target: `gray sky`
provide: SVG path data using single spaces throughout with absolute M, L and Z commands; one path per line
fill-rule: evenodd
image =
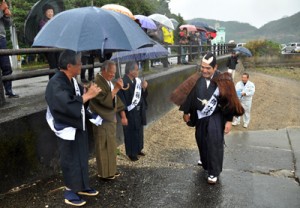
M 241 22 L 248 23 L 258 28 L 271 21 L 279 19 L 285 16 L 290 16 L 300 11 L 300 0 L 204 0 L 170 0 L 169 7 L 172 13 L 176 14 L 180 13 L 182 17 L 186 20 L 199 17 L 200 18 L 212 19 L 224 21 L 236 21 Z

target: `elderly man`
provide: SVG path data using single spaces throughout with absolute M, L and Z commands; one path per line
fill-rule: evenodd
M 124 134 L 124 140 L 125 144 L 126 154 L 131 161 L 136 161 L 139 159 L 138 156 L 146 156 L 142 151 L 144 147 L 144 130 L 143 125 L 146 125 L 146 111 L 147 105 L 146 98 L 148 94 L 147 88 L 148 84 L 145 80 L 143 81 L 138 77 L 139 73 L 138 66 L 136 62 L 130 62 L 126 64 L 125 70 L 125 74 L 123 78 L 124 85 L 129 86 L 129 90 L 121 90 L 118 94 L 122 100 L 125 105 L 125 110 L 128 121 L 128 126 L 123 126 Z
M 101 70 L 101 74 L 97 74 L 95 79 L 95 83 L 102 89 L 101 93 L 90 101 L 90 108 L 92 112 L 98 114 L 103 120 L 102 125 L 98 126 L 93 125 L 93 130 L 95 143 L 96 159 L 98 171 L 98 177 L 102 179 L 108 180 L 112 180 L 116 177 L 120 175 L 117 171 L 117 165 L 116 158 L 117 154 L 116 133 L 116 125 L 117 121 L 116 117 L 116 113 L 120 111 L 122 125 L 127 125 L 127 119 L 124 110 L 124 105 L 121 100 L 117 95 L 118 91 L 123 88 L 123 83 L 122 79 L 118 79 L 114 85 L 112 81 L 115 76 L 116 72 L 116 64 L 112 61 L 107 60 L 103 64 Z
M 85 123 L 86 117 L 92 118 L 90 113 L 85 108 L 83 104 L 101 92 L 101 89 L 96 85 L 92 83 L 86 93 L 83 93 L 83 89 L 77 82 L 75 77 L 80 74 L 81 68 L 81 54 L 70 50 L 65 50 L 60 54 L 59 63 L 60 71 L 58 71 L 48 83 L 46 90 L 45 97 L 48 105 L 47 114 L 47 120 L 49 125 L 58 137 L 58 147 L 60 155 L 60 160 L 63 177 L 66 188 L 64 195 L 65 199 L 65 203 L 75 206 L 82 206 L 87 202 L 78 195 L 96 196 L 99 192 L 90 188 L 88 180 L 88 157 L 89 153 L 88 146 L 88 135 Z
M 250 114 L 252 103 L 252 98 L 255 92 L 255 86 L 253 82 L 249 81 L 249 74 L 247 73 L 243 73 L 242 76 L 242 80 L 238 82 L 235 86 L 237 93 L 242 105 L 243 106 L 245 110 L 245 114 L 243 116 L 243 123 L 244 121 L 243 127 L 246 128 L 247 128 L 250 122 Z M 233 120 L 235 121 L 231 124 L 235 126 L 240 124 L 240 117 L 237 117 Z

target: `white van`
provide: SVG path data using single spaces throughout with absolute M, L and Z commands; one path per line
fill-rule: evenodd
M 246 43 L 237 43 L 236 47 L 238 47 L 246 45 Z
M 283 52 L 294 53 L 297 51 L 295 49 L 300 47 L 300 43 L 288 43 L 290 44 L 286 44 L 288 45 L 281 50 L 285 51 Z

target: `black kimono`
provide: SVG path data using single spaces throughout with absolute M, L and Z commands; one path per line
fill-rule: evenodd
M 82 97 L 75 94 L 75 90 L 73 80 L 71 82 L 63 72 L 59 71 L 49 80 L 46 90 L 45 97 L 51 113 L 54 119 L 55 126 L 59 126 L 72 127 L 76 128 L 75 140 L 65 140 L 57 137 L 58 145 L 60 156 L 60 160 L 65 186 L 69 188 L 75 193 L 89 188 L 88 175 L 88 135 L 85 126 L 84 120 L 81 113 L 83 102 Z M 85 109 L 85 115 L 89 117 L 90 115 Z M 79 85 L 81 94 L 83 93 L 83 89 Z
M 198 119 L 197 110 L 202 110 L 205 106 L 196 98 L 209 100 L 213 95 L 217 87 L 217 84 L 211 80 L 209 86 L 207 89 L 206 81 L 204 77 L 200 77 L 191 91 L 183 105 L 180 106 L 180 110 L 185 112 L 183 114 L 190 114 L 191 118 L 190 126 L 195 126 L 196 130 L 195 136 L 202 164 L 204 169 L 207 170 L 209 175 L 218 176 L 222 171 L 223 160 L 224 150 L 224 129 L 226 120 L 232 120 L 232 116 L 228 116 L 224 114 L 219 103 L 219 98 L 218 103 L 215 109 L 211 115 L 200 119 Z M 214 77 L 218 75 L 218 71 L 215 72 Z
M 128 120 L 128 126 L 123 126 L 126 155 L 131 157 L 135 157 L 141 152 L 144 147 L 144 130 L 143 125 L 146 125 L 146 113 L 147 105 L 146 98 L 148 94 L 148 91 L 142 89 L 141 97 L 139 102 L 136 107 L 129 111 L 127 107 L 132 104 L 132 100 L 133 98 L 136 85 L 135 79 L 132 81 L 126 74 L 123 78 L 124 87 L 128 84 L 130 86 L 128 90 L 121 90 L 117 93 L 122 100 L 125 106 L 125 110 L 126 116 Z

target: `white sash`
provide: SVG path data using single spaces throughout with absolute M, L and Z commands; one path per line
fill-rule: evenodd
M 134 97 L 133 95 L 131 106 L 130 104 L 127 108 L 128 111 L 130 111 L 135 108 L 140 101 L 142 89 L 141 84 L 141 79 L 137 77 L 136 79 L 135 77 L 136 83 L 134 93 Z
M 46 119 L 52 131 L 60 138 L 66 140 L 75 140 L 76 130 L 76 128 L 72 127 L 66 127 L 61 130 L 59 130 L 55 129 L 54 124 L 54 119 L 49 109 L 49 105 L 47 108 Z M 77 96 L 81 96 L 80 90 L 77 82 L 75 78 L 72 78 L 74 83 L 75 93 Z M 84 107 L 82 104 L 81 112 L 82 116 L 83 129 L 85 132 L 85 112 Z
M 219 90 L 220 89 L 216 88 L 215 92 L 214 92 L 209 101 L 205 100 L 200 100 L 198 97 L 197 99 L 202 102 L 203 106 L 204 105 L 206 106 L 200 111 L 201 110 L 197 110 L 198 119 L 199 119 L 212 115 L 212 114 L 214 111 L 217 105 L 217 96 L 219 96 Z

